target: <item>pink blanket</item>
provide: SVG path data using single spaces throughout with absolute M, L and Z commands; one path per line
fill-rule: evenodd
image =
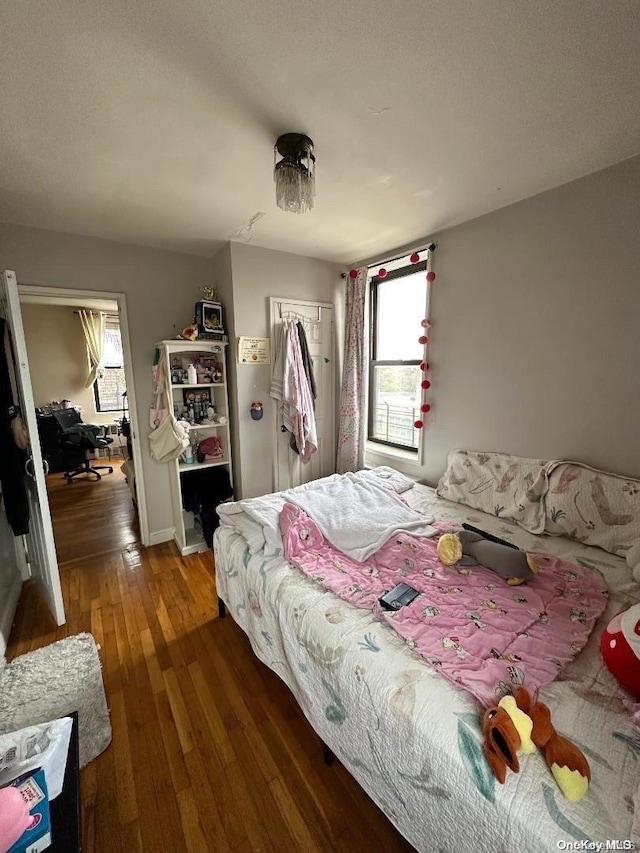
M 355 606 L 368 610 L 392 626 L 411 648 L 453 682 L 469 691 L 485 705 L 490 706 L 521 683 L 533 692 L 549 684 L 583 647 L 607 602 L 607 588 L 600 574 L 549 555 L 536 554 L 540 572 L 523 586 L 511 587 L 491 570 L 483 566 L 447 567 L 437 559 L 437 540 L 403 534 L 391 538 L 365 563 L 358 563 L 336 550 L 323 536 L 311 518 L 295 504 L 285 503 L 280 519 L 285 554 L 290 563 L 313 580 Z M 383 610 L 377 601 L 385 592 L 404 581 L 421 592 L 412 603 L 396 613 Z M 451 529 L 451 525 L 434 525 L 443 531 Z

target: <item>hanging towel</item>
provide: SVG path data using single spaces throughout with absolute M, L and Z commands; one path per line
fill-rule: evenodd
M 300 346 L 305 375 L 307 379 L 312 397 L 314 411 L 315 413 L 315 402 L 317 395 L 313 364 L 309 349 L 306 335 L 303 324 L 298 321 L 296 325 Z M 297 455 L 299 451 L 296 441 L 295 436 L 291 433 L 290 440 L 290 447 Z
M 317 450 L 317 441 L 313 399 L 308 381 L 305 373 L 297 328 L 293 322 L 286 320 L 283 324 L 283 338 L 281 350 L 282 354 L 277 353 L 274 368 L 274 381 L 271 390 L 271 396 L 279 399 L 284 427 L 292 433 L 302 462 L 307 463 Z M 282 366 L 282 392 L 279 387 L 280 373 L 280 362 Z
M 306 333 L 302 323 L 298 321 L 297 328 L 302 358 L 305 374 L 309 383 L 311 393 L 314 401 L 317 399 L 317 388 L 314 374 L 313 361 L 310 352 Z
M 270 396 L 280 402 L 283 398 L 284 370 L 284 358 L 287 327 L 290 323 L 285 320 L 280 325 L 275 335 L 274 356 L 270 392 Z

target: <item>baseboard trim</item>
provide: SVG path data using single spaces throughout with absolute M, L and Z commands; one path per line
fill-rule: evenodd
M 0 605 L 0 655 L 4 654 L 6 649 L 23 582 L 19 573 L 16 569 L 16 573 L 11 587 L 7 595 Z
M 150 532 L 149 537 L 149 545 L 161 544 L 165 542 L 170 541 L 174 538 L 175 529 L 174 527 L 158 531 Z

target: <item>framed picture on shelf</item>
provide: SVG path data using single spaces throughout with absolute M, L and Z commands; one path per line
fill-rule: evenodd
M 205 388 L 199 389 L 192 388 L 182 390 L 184 405 L 187 409 L 190 405 L 197 405 L 206 407 L 211 405 L 212 401 L 211 392 L 211 388 Z
M 206 300 L 202 300 L 196 303 L 196 321 L 199 333 L 205 333 L 224 334 L 223 319 L 223 309 L 221 304 Z

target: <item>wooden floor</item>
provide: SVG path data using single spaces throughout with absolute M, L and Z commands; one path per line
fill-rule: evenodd
M 100 646 L 114 735 L 112 745 L 82 772 L 84 853 L 208 853 L 220 851 L 408 851 L 413 850 L 338 762 L 325 766 L 320 743 L 282 681 L 255 658 L 245 636 L 230 618 L 218 619 L 211 553 L 182 558 L 172 543 L 143 549 L 137 542 L 128 489 L 118 487 L 119 471 L 98 483 L 50 484 L 55 530 L 68 623 L 60 629 L 53 625 L 33 585 L 25 585 L 8 650 L 8 658 L 80 631 L 92 631 Z
M 104 554 L 117 550 L 126 550 L 128 546 L 139 542 L 139 532 L 137 516 L 125 478 L 121 471 L 122 459 L 113 457 L 111 461 L 104 459 L 94 460 L 96 465 L 111 465 L 114 469 L 112 474 L 102 470 L 102 479 L 98 481 L 92 476 L 82 474 L 68 484 L 61 472 L 51 473 L 46 478 L 59 563 L 63 564 L 98 554 Z

